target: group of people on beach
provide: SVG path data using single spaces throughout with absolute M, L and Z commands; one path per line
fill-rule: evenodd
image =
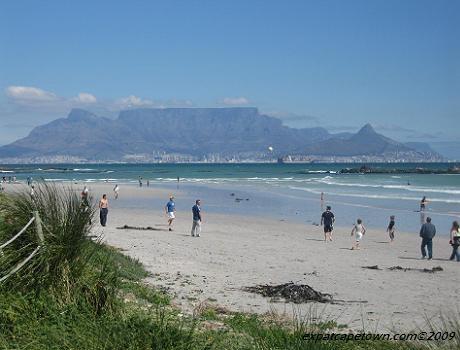
M 428 258 L 430 261 L 433 257 L 433 239 L 436 234 L 436 228 L 430 217 L 426 217 L 421 227 L 419 235 L 422 239 L 421 246 L 422 259 Z M 335 220 L 335 216 L 329 204 L 321 216 L 321 224 L 324 230 L 324 242 L 333 241 L 332 233 Z M 456 260 L 460 262 L 460 231 L 458 222 L 454 220 L 450 233 L 450 243 L 453 249 L 449 260 Z M 198 198 L 192 208 L 192 223 L 191 236 L 200 238 L 202 221 L 201 202 Z M 363 223 L 363 219 L 358 218 L 351 231 L 351 236 L 354 236 L 354 241 L 351 250 L 359 250 L 361 241 L 366 233 L 366 228 Z M 173 195 L 169 199 L 164 208 L 167 217 L 168 231 L 173 231 L 173 223 L 176 217 L 176 207 Z M 100 220 L 100 224 L 104 227 L 106 226 L 108 213 L 108 202 L 107 195 L 103 194 L 99 202 Z M 386 230 L 391 244 L 395 238 L 396 227 L 395 216 L 391 215 Z M 86 185 L 81 193 L 83 207 L 89 207 L 88 192 Z M 420 204 L 421 213 L 425 211 L 428 202 L 425 196 L 423 197 Z M 115 199 L 119 198 L 119 186 L 117 183 L 113 189 Z M 323 203 L 325 193 L 321 193 L 321 202 Z
M 419 234 L 422 239 L 421 248 L 422 259 L 428 258 L 430 261 L 433 257 L 433 239 L 436 234 L 436 228 L 432 221 L 431 217 L 427 217 L 422 224 Z M 321 226 L 323 226 L 324 232 L 324 242 L 333 241 L 332 236 L 333 226 L 335 222 L 335 216 L 331 210 L 331 206 L 327 206 L 325 211 L 321 214 Z M 450 233 L 450 238 L 449 243 L 452 247 L 452 253 L 450 257 L 450 261 L 455 259 L 460 263 L 460 231 L 458 221 L 453 221 Z M 362 219 L 358 218 L 351 231 L 351 236 L 355 237 L 353 245 L 351 249 L 356 250 L 360 249 L 360 243 L 366 232 Z M 386 230 L 389 236 L 390 243 L 394 242 L 396 229 L 395 216 L 391 214 L 389 223 Z M 420 211 L 424 212 L 428 201 L 424 195 L 420 203 Z M 321 193 L 321 202 L 323 203 L 324 197 L 324 193 Z
M 191 237 L 200 237 L 201 233 L 202 217 L 201 206 L 201 202 L 198 198 L 192 208 L 192 222 Z M 165 212 L 167 217 L 168 223 L 168 231 L 172 231 L 172 225 L 175 218 L 176 209 L 173 195 L 171 196 L 165 206 Z
M 198 198 L 192 208 L 192 222 L 191 237 L 200 237 L 201 233 L 202 217 L 201 202 Z M 101 226 L 105 227 L 107 223 L 107 220 L 109 205 L 107 194 L 103 194 L 98 204 L 99 210 L 100 222 Z M 172 231 L 173 222 L 176 217 L 176 209 L 174 200 L 174 196 L 170 196 L 169 200 L 165 206 L 165 213 L 167 217 L 168 223 L 168 231 Z M 85 210 L 89 208 L 89 190 L 87 186 L 84 186 L 81 195 L 82 206 Z M 120 188 L 117 183 L 113 189 L 114 195 L 115 200 L 119 198 L 119 194 Z M 140 187 L 142 186 L 141 182 L 140 182 Z M 142 180 L 140 177 L 140 181 Z

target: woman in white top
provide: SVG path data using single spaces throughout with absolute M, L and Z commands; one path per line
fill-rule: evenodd
M 359 245 L 362 238 L 366 231 L 361 219 L 357 219 L 357 223 L 354 226 L 351 232 L 351 236 L 355 235 L 355 243 L 352 247 L 352 250 L 356 249 L 360 249 Z

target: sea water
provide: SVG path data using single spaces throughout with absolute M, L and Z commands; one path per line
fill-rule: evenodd
M 340 169 L 361 165 L 339 164 L 90 164 L 80 165 L 63 164 L 57 165 L 0 165 L 0 176 L 16 176 L 18 181 L 25 181 L 29 176 L 35 180 L 88 183 L 101 182 L 136 185 L 141 176 L 145 184 L 148 179 L 152 187 L 159 185 L 169 189 L 172 193 L 178 189 L 184 194 L 184 203 L 177 203 L 179 209 L 189 209 L 194 198 L 203 199 L 203 211 L 263 216 L 278 220 L 290 220 L 312 225 L 319 224 L 321 212 L 327 205 L 331 205 L 339 226 L 350 226 L 359 217 L 371 228 L 385 229 L 391 215 L 395 215 L 398 230 L 417 233 L 421 223 L 427 215 L 431 216 L 440 234 L 448 234 L 452 221 L 460 219 L 460 175 L 422 174 L 339 174 Z M 435 169 L 446 169 L 453 164 L 367 164 L 371 167 L 404 169 L 419 167 Z M 424 195 L 429 202 L 425 212 L 419 213 L 419 202 Z M 144 201 L 135 205 L 150 208 L 160 204 L 156 201 Z M 322 192 L 324 200 L 320 200 Z

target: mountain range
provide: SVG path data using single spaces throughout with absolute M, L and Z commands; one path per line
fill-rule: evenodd
M 101 117 L 82 109 L 73 109 L 67 117 L 58 119 L 33 129 L 28 136 L 0 148 L 0 160 L 6 161 L 11 160 L 31 161 L 35 158 L 46 159 L 78 159 L 84 161 L 109 161 L 150 160 L 167 155 L 174 155 L 176 160 L 206 160 L 211 158 L 219 160 L 236 159 L 243 160 L 247 159 L 258 160 L 270 157 L 292 155 L 311 157 L 357 157 L 361 156 L 391 158 L 405 157 L 413 161 L 442 160 L 442 157 L 431 149 L 428 144 L 420 143 L 406 144 L 395 141 L 378 133 L 368 123 L 355 134 L 332 134 L 322 127 L 296 129 L 285 126 L 280 119 L 260 114 L 257 108 L 247 107 L 233 108 L 144 108 L 121 111 L 116 119 Z

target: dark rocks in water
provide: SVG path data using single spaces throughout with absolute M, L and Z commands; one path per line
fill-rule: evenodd
M 117 227 L 117 229 L 122 229 L 139 230 L 144 230 L 161 231 L 165 231 L 164 229 L 160 229 L 149 226 L 145 227 L 141 227 L 131 226 L 124 224 L 126 225 L 120 226 L 122 227 Z
M 364 165 L 359 168 L 346 168 L 339 171 L 340 174 L 460 174 L 460 168 L 456 167 L 453 167 L 445 169 L 433 169 L 417 167 L 415 168 L 400 169 L 378 168 L 379 167 L 372 168 Z
M 230 196 L 235 196 L 235 193 L 231 193 Z
M 362 266 L 362 268 L 376 270 L 382 270 L 377 266 L 379 265 L 374 265 L 372 266 Z
M 274 286 L 270 285 L 259 285 L 251 287 L 246 287 L 242 289 L 248 292 L 255 293 L 259 294 L 265 297 L 278 298 L 284 298 L 288 302 L 301 303 L 305 303 L 310 301 L 314 301 L 324 303 L 332 303 L 333 299 L 331 294 L 322 293 L 314 290 L 314 289 L 307 285 L 298 285 L 291 282 Z

